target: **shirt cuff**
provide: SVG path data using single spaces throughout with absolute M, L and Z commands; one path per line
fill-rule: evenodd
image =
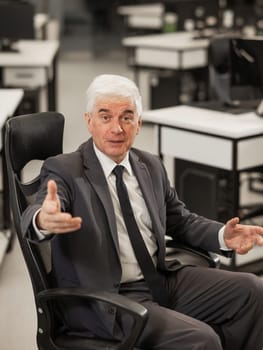
M 48 230 L 41 230 L 37 227 L 36 222 L 36 218 L 41 209 L 41 208 L 37 210 L 34 215 L 32 220 L 32 224 L 37 237 L 40 241 L 41 240 L 48 238 L 51 234 L 52 235 Z
M 221 250 L 226 251 L 232 251 L 232 249 L 228 248 L 225 243 L 224 238 L 224 234 L 225 226 L 223 226 L 219 231 L 218 235 L 219 245 Z

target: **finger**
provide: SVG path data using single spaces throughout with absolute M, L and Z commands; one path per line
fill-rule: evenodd
M 240 221 L 238 217 L 233 217 L 235 218 L 230 219 L 227 223 L 230 227 L 231 228 L 233 229 L 239 222 Z
M 61 220 L 61 218 L 55 218 L 50 221 L 46 221 L 46 226 L 49 231 L 55 233 L 65 233 L 75 231 L 79 229 L 80 229 L 82 221 L 80 217 L 75 217 L 73 218 L 68 218 L 65 220 Z
M 255 243 L 259 246 L 263 246 L 263 237 L 259 235 L 257 235 L 256 238 L 256 242 Z
M 47 186 L 47 197 L 46 197 L 48 200 L 57 201 L 57 186 L 55 181 L 53 180 L 49 180 Z
M 64 226 L 72 224 L 81 223 L 81 221 L 82 221 L 80 217 L 72 217 L 71 214 L 67 213 L 57 213 L 59 214 L 54 214 L 46 215 L 45 219 L 48 224 L 59 225 Z
M 252 248 L 243 247 L 241 248 L 236 249 L 236 253 L 238 253 L 240 255 L 244 255 L 248 253 L 248 251 Z

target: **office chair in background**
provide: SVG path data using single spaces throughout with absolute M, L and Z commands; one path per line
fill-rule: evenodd
M 208 49 L 209 83 L 210 97 L 212 100 L 217 99 L 221 102 L 226 105 L 231 105 L 230 88 L 229 53 L 229 38 L 215 38 L 210 40 L 210 43 Z
M 215 108 L 230 113 L 239 114 L 257 109 L 259 99 L 262 98 L 260 90 L 256 87 L 250 86 L 232 86 L 231 83 L 232 79 L 231 54 L 231 50 L 233 50 L 233 40 L 239 36 L 219 36 L 212 39 L 211 38 L 208 50 L 209 82 L 210 98 L 214 103 Z M 247 175 L 248 191 L 263 195 L 263 167 L 258 167 L 258 169 L 253 169 L 253 173 L 248 170 Z M 263 215 L 263 205 L 256 203 L 250 203 L 252 204 L 240 206 L 240 216 L 241 220 L 249 220 Z
M 5 150 L 8 176 L 9 180 L 10 200 L 14 224 L 18 239 L 31 280 L 34 295 L 37 317 L 37 345 L 39 350 L 95 350 L 99 349 L 118 350 L 134 350 L 136 342 L 147 321 L 147 310 L 141 305 L 121 295 L 104 291 L 88 292 L 83 288 L 53 288 L 49 276 L 51 268 L 50 257 L 50 248 L 48 242 L 37 244 L 23 237 L 20 226 L 21 215 L 27 205 L 31 202 L 39 188 L 40 182 L 39 176 L 33 179 L 23 181 L 23 170 L 27 164 L 34 160 L 44 160 L 48 157 L 62 153 L 64 118 L 60 113 L 52 112 L 44 112 L 14 117 L 6 122 L 5 143 Z M 98 301 L 114 305 L 121 313 L 125 313 L 134 319 L 134 324 L 130 334 L 123 342 L 109 341 L 102 339 L 86 338 L 60 334 L 59 329 L 59 319 L 57 311 L 56 302 L 63 300 L 65 302 L 73 298 L 80 298 L 85 299 L 90 303 Z M 183 263 L 214 267 L 219 267 L 219 258 L 204 251 L 197 251 L 193 248 L 176 244 L 176 248 L 171 247 L 175 244 L 168 239 L 167 250 L 168 261 L 176 253 L 176 258 Z
M 237 35 L 228 35 L 220 36 L 221 35 L 211 38 L 208 48 L 209 87 L 211 100 L 218 100 L 227 111 L 234 113 L 236 108 L 237 113 L 248 111 L 256 108 L 260 98 L 262 98 L 260 89 L 251 85 L 244 85 L 243 83 L 237 84 L 234 70 L 238 70 L 234 65 L 237 63 L 233 61 L 235 42 L 241 36 Z

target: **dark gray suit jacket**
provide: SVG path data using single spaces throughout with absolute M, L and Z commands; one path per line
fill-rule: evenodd
M 106 180 L 101 166 L 95 154 L 91 138 L 75 152 L 50 158 L 44 164 L 41 172 L 42 186 L 37 197 L 36 204 L 29 206 L 23 215 L 22 224 L 23 232 L 28 235 L 30 239 L 35 239 L 34 234 L 30 235 L 29 231 L 34 213 L 40 206 L 46 194 L 46 184 L 49 179 L 53 179 L 57 182 L 62 211 L 70 212 L 74 216 L 82 217 L 83 222 L 80 230 L 68 234 L 56 235 L 51 239 L 52 253 L 52 273 L 58 286 L 83 286 L 91 291 L 104 289 L 118 292 L 121 278 L 121 266 L 119 258 L 119 250 L 117 229 L 112 201 Z M 194 246 L 198 246 L 208 250 L 220 253 L 218 241 L 218 230 L 222 227 L 221 223 L 209 220 L 189 212 L 178 198 L 175 190 L 170 187 L 166 172 L 160 159 L 146 152 L 134 149 L 130 150 L 130 161 L 147 205 L 152 222 L 153 232 L 156 238 L 158 246 L 158 267 L 160 271 L 165 271 L 169 268 L 165 265 L 165 234 L 171 235 L 174 239 L 189 242 Z M 73 303 L 69 306 L 64 306 L 65 325 L 76 333 L 90 330 L 96 334 L 107 336 L 113 332 L 115 312 L 112 308 L 107 309 L 105 305 L 99 304 L 95 306 Z M 105 325 L 106 334 L 101 334 L 102 330 L 101 324 Z

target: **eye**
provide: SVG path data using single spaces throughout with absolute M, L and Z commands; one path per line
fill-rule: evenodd
M 134 120 L 134 116 L 129 114 L 125 115 L 121 117 L 121 121 L 126 124 L 129 124 L 133 123 Z
M 102 122 L 109 122 L 111 118 L 110 116 L 106 114 L 102 114 L 101 116 L 100 114 L 100 120 L 101 118 Z

